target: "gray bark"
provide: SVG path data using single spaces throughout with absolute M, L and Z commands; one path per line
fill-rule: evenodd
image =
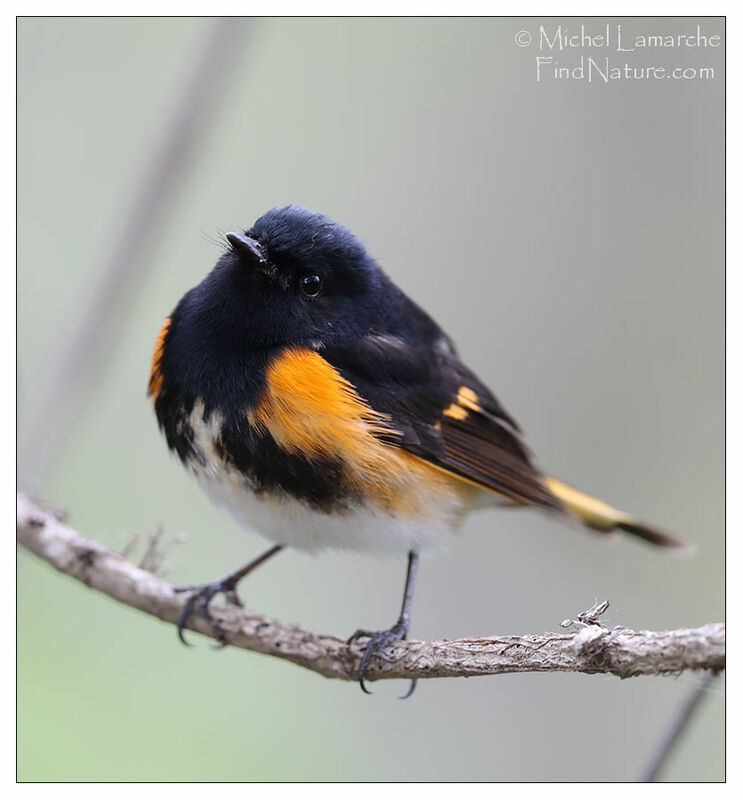
M 578 616 L 576 632 L 549 633 L 533 635 L 495 635 L 448 641 L 403 641 L 390 646 L 387 651 L 396 663 L 385 663 L 375 658 L 369 672 L 369 679 L 459 677 L 520 672 L 561 672 L 608 673 L 624 678 L 641 675 L 656 675 L 708 669 L 716 672 L 725 669 L 725 623 L 711 623 L 698 628 L 656 632 L 604 627 L 598 620 L 597 608 Z M 186 599 L 169 582 L 134 565 L 123 556 L 76 532 L 48 511 L 19 492 L 17 499 L 17 537 L 20 544 L 65 574 L 117 600 L 168 622 L 175 623 Z M 213 605 L 212 611 L 222 630 L 218 632 L 194 614 L 187 627 L 231 645 L 285 659 L 328 677 L 354 681 L 365 641 L 348 644 L 342 638 L 312 631 L 231 605 Z

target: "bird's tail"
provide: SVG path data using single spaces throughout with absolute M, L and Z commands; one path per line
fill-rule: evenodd
M 566 509 L 579 518 L 581 522 L 591 529 L 602 532 L 608 532 L 618 529 L 628 532 L 654 545 L 688 551 L 693 549 L 687 542 L 670 534 L 647 525 L 597 499 L 575 489 L 552 477 L 545 477 L 544 482 L 548 489 L 562 502 Z

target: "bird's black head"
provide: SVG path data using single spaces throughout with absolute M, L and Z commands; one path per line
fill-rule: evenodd
M 229 247 L 206 278 L 182 298 L 163 330 L 155 356 L 150 390 L 155 398 L 159 417 L 164 418 L 169 407 L 183 406 L 188 409 L 198 397 L 204 401 L 206 407 L 240 407 L 259 389 L 263 367 L 276 353 L 289 345 L 320 350 L 352 345 L 355 339 L 364 335 L 395 304 L 388 301 L 397 292 L 356 236 L 327 217 L 298 206 L 286 206 L 268 211 L 248 231 L 226 234 Z
M 359 240 L 345 228 L 324 215 L 293 205 L 273 209 L 264 215 L 245 233 L 227 233 L 229 248 L 206 279 L 187 296 L 187 303 L 200 319 L 209 321 L 209 332 L 217 332 L 241 347 L 260 347 L 317 343 L 331 345 L 363 333 L 377 305 L 375 301 L 384 279 L 381 271 Z

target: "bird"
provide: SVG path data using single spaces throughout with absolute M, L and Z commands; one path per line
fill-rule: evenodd
M 577 521 L 600 534 L 621 530 L 658 547 L 684 549 L 687 543 L 553 477 L 539 469 L 517 422 L 461 358 L 451 337 L 389 278 L 358 237 L 327 216 L 294 204 L 270 209 L 245 232 L 227 232 L 224 251 L 204 280 L 185 294 L 161 327 L 151 360 L 148 393 L 166 443 L 214 504 L 242 527 L 258 533 L 272 543 L 270 550 L 216 581 L 177 588 L 188 595 L 176 627 L 181 641 L 190 615 L 197 612 L 216 628 L 209 604 L 220 593 L 238 603 L 236 588 L 241 579 L 286 547 L 315 554 L 329 549 L 408 556 L 401 611 L 395 623 L 385 630 L 357 629 L 347 641 L 366 640 L 356 675 L 363 691 L 372 659 L 391 660 L 386 648 L 408 636 L 414 587 L 420 553 L 447 550 L 471 510 L 489 507 L 534 507 L 564 522 Z

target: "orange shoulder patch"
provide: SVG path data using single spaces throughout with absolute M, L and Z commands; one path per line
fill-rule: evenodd
M 164 343 L 171 321 L 169 316 L 165 321 L 156 340 L 153 353 L 147 394 L 155 401 L 162 387 L 162 381 L 161 362 Z
M 269 431 L 278 445 L 287 451 L 313 456 L 329 455 L 344 458 L 360 457 L 372 434 L 392 432 L 383 415 L 373 411 L 357 393 L 353 385 L 318 353 L 304 348 L 287 348 L 267 367 L 265 388 L 255 409 L 248 414 L 253 427 Z
M 425 514 L 431 505 L 431 492 L 439 494 L 452 491 L 452 480 L 419 458 L 381 440 L 380 435 L 394 436 L 394 429 L 386 416 L 373 410 L 342 375 L 317 352 L 301 348 L 290 348 L 283 351 L 267 368 L 265 387 L 255 408 L 248 412 L 248 420 L 257 430 L 268 432 L 281 448 L 298 455 L 336 459 L 342 466 L 344 483 L 361 496 L 390 511 Z

